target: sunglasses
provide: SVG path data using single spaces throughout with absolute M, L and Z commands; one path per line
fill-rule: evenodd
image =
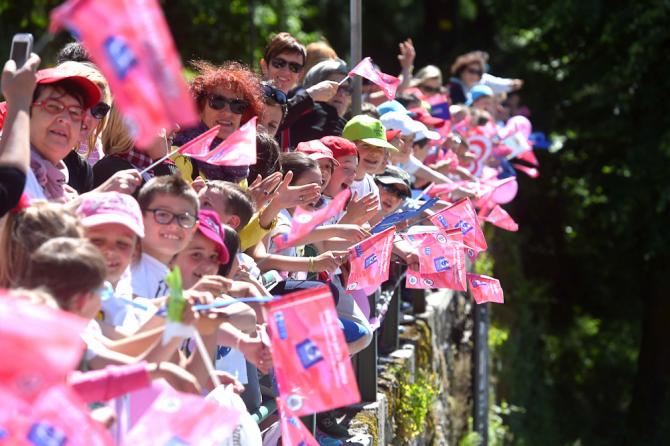
M 100 120 L 104 118 L 107 114 L 109 111 L 111 107 L 107 104 L 103 102 L 99 102 L 99 103 L 90 108 L 91 115 L 95 118 Z
M 51 115 L 60 115 L 65 109 L 68 112 L 72 121 L 78 123 L 82 122 L 84 115 L 84 109 L 80 106 L 67 106 L 61 101 L 54 98 L 50 98 L 45 100 L 41 101 L 34 102 L 33 105 L 41 108 Z
M 210 95 L 208 98 L 208 103 L 210 107 L 215 110 L 223 110 L 228 104 L 231 111 L 236 114 L 242 114 L 246 111 L 250 104 L 246 101 L 242 99 L 230 99 L 223 96 L 215 95 Z
M 271 59 L 270 63 L 274 68 L 278 69 L 282 69 L 288 65 L 289 70 L 293 73 L 299 73 L 303 68 L 305 66 L 295 62 L 290 62 L 280 57 L 276 57 Z
M 480 78 L 483 74 L 483 71 L 477 69 L 469 68 L 465 70 L 471 74 L 480 76 Z
M 430 93 L 439 93 L 442 91 L 442 87 L 434 87 L 422 85 L 418 87 L 420 88 L 420 90 Z
M 390 185 L 383 184 L 378 182 L 379 187 L 380 187 L 386 191 L 386 192 L 395 196 L 399 199 L 404 199 L 408 197 L 408 195 L 406 191 L 405 190 L 401 190 Z
M 185 229 L 190 229 L 194 227 L 198 219 L 195 216 L 188 213 L 176 214 L 170 211 L 163 209 L 148 209 L 144 212 L 152 212 L 155 222 L 161 225 L 169 225 L 176 219 L 179 226 Z
M 265 97 L 273 100 L 279 105 L 283 106 L 287 104 L 287 97 L 285 93 L 278 89 L 270 85 L 264 84 L 262 86 L 263 93 Z

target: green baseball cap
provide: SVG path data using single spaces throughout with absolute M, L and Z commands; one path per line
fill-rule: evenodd
M 351 141 L 361 141 L 377 147 L 389 150 L 393 152 L 400 151 L 386 140 L 386 129 L 380 121 L 368 115 L 358 115 L 350 119 L 344 127 L 342 134 L 343 137 Z

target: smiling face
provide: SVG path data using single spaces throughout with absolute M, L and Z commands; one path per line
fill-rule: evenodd
M 358 163 L 358 157 L 351 155 L 338 158 L 339 166 L 335 167 L 328 183 L 325 189 L 325 194 L 331 197 L 336 197 L 334 196 L 351 185 L 355 179 Z
M 362 141 L 355 141 L 359 154 L 359 163 L 355 179 L 360 181 L 366 173 L 373 174 L 379 171 L 385 158 L 385 150 L 381 148 L 369 144 Z
M 59 114 L 50 114 L 44 107 L 33 105 L 31 109 L 30 130 L 30 142 L 41 156 L 54 164 L 59 163 L 75 146 L 79 140 L 82 124 L 81 122 L 74 122 L 71 115 L 68 111 L 68 107 L 81 107 L 82 105 L 77 99 L 51 86 L 46 86 L 34 102 L 41 102 L 51 99 L 59 100 L 66 108 Z
M 217 136 L 222 139 L 227 138 L 240 127 L 242 114 L 233 113 L 230 107 L 230 104 L 226 104 L 224 108 L 217 110 L 210 107 L 209 100 L 205 100 L 204 108 L 201 112 L 201 118 L 204 124 L 209 128 L 219 125 L 221 126 Z M 219 86 L 209 92 L 209 96 L 220 96 L 230 100 L 239 99 L 245 100 L 241 93 Z
M 302 55 L 294 52 L 283 52 L 273 58 L 275 63 L 271 60 L 261 60 L 261 69 L 264 80 L 272 81 L 273 85 L 280 90 L 286 93 L 296 86 L 303 70 L 296 72 L 291 71 L 288 63 L 292 63 L 304 66 L 304 59 Z M 284 65 L 282 68 L 276 68 L 280 65 Z
M 185 249 L 178 254 L 174 262 L 181 270 L 183 285 L 185 289 L 189 288 L 196 284 L 198 280 L 207 275 L 213 275 L 217 274 L 219 266 L 219 254 L 216 249 L 216 244 L 198 231 L 193 237 L 191 241 Z
M 378 183 L 380 193 L 381 213 L 385 216 L 390 214 L 394 212 L 399 208 L 403 201 L 403 199 L 396 193 L 396 190 L 400 192 L 403 188 L 401 186 L 392 184 L 390 185 L 386 185 Z
M 172 257 L 184 249 L 188 244 L 196 228 L 195 226 L 189 229 L 184 228 L 179 225 L 176 217 L 167 225 L 157 223 L 153 213 L 148 211 L 143 211 L 143 219 L 145 230 L 145 235 L 142 245 L 143 250 L 163 263 L 168 264 Z M 158 209 L 168 211 L 174 214 L 181 214 L 188 213 L 191 215 L 196 215 L 196 211 L 191 203 L 187 199 L 164 194 L 157 194 L 147 208 L 150 209 Z
M 106 280 L 116 286 L 122 275 L 131 263 L 136 244 L 137 236 L 132 230 L 123 225 L 115 223 L 109 223 L 85 228 L 85 237 L 100 251 L 104 258 L 107 269 L 107 273 Z
M 320 185 L 322 184 L 322 177 L 320 169 L 310 169 L 305 171 L 296 179 L 292 180 L 291 186 L 301 186 L 314 183 Z M 305 206 L 301 206 L 308 210 L 312 210 L 310 205 L 314 205 L 315 203 L 319 201 L 319 197 L 310 203 L 305 203 Z
M 328 185 L 331 179 L 334 168 L 334 164 L 331 160 L 327 159 L 321 159 L 317 161 L 318 163 L 322 178 L 321 187 L 323 191 Z
M 258 122 L 258 127 L 263 129 L 267 134 L 273 137 L 275 136 L 281 124 L 283 116 L 283 111 L 281 106 L 275 103 L 276 104 L 270 105 L 266 104 L 265 108 Z

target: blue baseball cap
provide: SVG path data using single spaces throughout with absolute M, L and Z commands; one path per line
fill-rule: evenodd
M 389 112 L 401 112 L 407 115 L 410 115 L 410 113 L 405 106 L 404 106 L 399 102 L 395 100 L 390 100 L 392 101 L 387 101 L 381 104 L 377 107 L 378 113 L 379 111 L 380 116 L 385 114 Z
M 469 93 L 470 97 L 467 102 L 466 105 L 470 106 L 477 100 L 482 97 L 489 96 L 493 96 L 494 94 L 492 89 L 485 85 L 480 84 L 473 86 Z

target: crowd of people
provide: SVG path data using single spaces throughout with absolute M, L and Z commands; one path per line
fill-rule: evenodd
M 88 321 L 82 335 L 86 349 L 67 383 L 90 406 L 91 415 L 120 445 L 134 423 L 129 415 L 142 402 L 127 395 L 160 379 L 178 391 L 204 395 L 216 390 L 210 367 L 221 382 L 239 394 L 247 413 L 236 428 L 238 444 L 276 444 L 280 435 L 277 418 L 270 416 L 259 428 L 248 415 L 277 393 L 262 299 L 328 285 L 350 356 L 370 345 L 376 326 L 366 297 L 372 291 L 348 288 L 351 249 L 372 236 L 375 227 L 392 216 L 419 208 L 429 196 L 437 196 L 428 210 L 396 225 L 397 234 L 426 223 L 427 218 L 463 198 L 479 203 L 488 192 L 481 185 L 510 175 L 509 156 L 516 148 L 499 143 L 517 130 L 529 136 L 517 95 L 523 81 L 491 75 L 486 52 L 474 51 L 455 58 L 448 79 L 435 64 L 414 71 L 415 49 L 410 39 L 399 44 L 399 82 L 394 99 L 389 99 L 377 84 L 363 78 L 361 113 L 353 114 L 351 67 L 325 41 L 305 45 L 284 31 L 268 41 L 257 69 L 235 62 L 191 61 L 195 76 L 188 84 L 201 121 L 191 128 L 164 129 L 148 147 L 137 147 L 133 130 L 116 104 L 107 80 L 79 41 L 60 49 L 55 67 L 43 69 L 34 53 L 21 68 L 8 60 L 2 74 L 0 162 L 0 286 L 8 298 L 73 314 Z M 218 127 L 209 147 L 214 148 L 256 118 L 256 162 L 247 166 L 215 165 L 173 150 Z M 210 357 L 204 359 L 187 332 L 164 338 L 167 325 L 164 309 L 170 293 L 169 272 L 178 266 L 186 304 L 182 320 L 196 329 Z M 343 208 L 297 241 L 284 242 L 295 226 L 294 215 L 324 210 L 347 189 L 351 193 Z M 348 430 L 339 423 L 337 410 L 317 414 L 317 442 L 340 445 Z M 392 247 L 393 260 L 419 272 L 421 259 L 417 247 L 398 235 Z M 197 311 L 198 304 L 231 301 L 208 312 Z M 492 145 L 488 151 L 473 142 L 472 136 L 488 138 Z

